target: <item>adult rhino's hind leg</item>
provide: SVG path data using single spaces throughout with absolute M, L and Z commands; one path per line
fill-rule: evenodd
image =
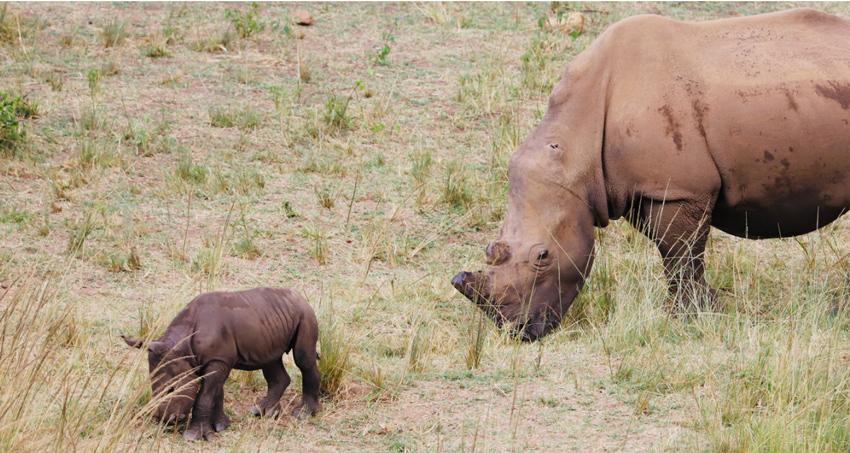
M 657 246 L 662 257 L 669 284 L 673 312 L 690 313 L 717 309 L 715 293 L 706 283 L 705 278 L 704 252 L 710 228 L 710 215 L 714 203 L 713 198 L 709 201 L 698 202 L 688 201 L 671 201 L 663 202 L 645 199 L 641 200 L 640 207 L 628 218 L 632 224 L 647 235 Z
M 291 379 L 284 367 L 280 358 L 278 360 L 262 368 L 263 374 L 268 384 L 268 392 L 264 399 L 260 401 L 257 405 L 251 408 L 251 413 L 256 416 L 276 416 L 280 409 L 279 402 L 281 398 L 291 381 Z

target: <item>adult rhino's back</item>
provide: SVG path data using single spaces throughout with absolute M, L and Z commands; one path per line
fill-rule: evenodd
M 830 222 L 850 207 L 850 104 L 850 22 L 812 9 L 798 9 L 770 14 L 697 23 L 683 23 L 659 17 L 641 16 L 625 20 L 612 27 L 588 55 L 609 66 L 605 158 L 613 219 L 623 214 L 633 196 L 666 189 L 668 198 L 692 197 L 703 191 L 715 200 L 711 224 L 735 235 L 754 237 L 775 237 L 802 234 Z

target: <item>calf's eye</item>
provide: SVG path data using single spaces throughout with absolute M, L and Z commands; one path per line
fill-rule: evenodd
M 548 256 L 548 250 L 545 250 L 539 254 L 538 259 L 539 260 L 543 260 L 547 258 Z

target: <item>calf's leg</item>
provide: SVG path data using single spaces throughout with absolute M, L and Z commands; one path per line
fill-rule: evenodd
M 290 377 L 284 367 L 280 358 L 278 360 L 262 368 L 263 374 L 268 384 L 268 392 L 264 399 L 260 401 L 257 405 L 251 408 L 251 413 L 256 416 L 263 416 L 276 415 L 280 408 L 279 402 L 283 394 L 291 381 Z
M 299 330 L 295 340 L 295 344 L 292 351 L 294 360 L 302 375 L 302 400 L 293 410 L 293 415 L 302 420 L 321 411 L 322 406 L 318 399 L 321 380 L 321 374 L 318 368 L 316 346 L 318 339 L 317 323 L 313 317 L 312 322 L 306 325 L 299 326 Z
M 223 387 L 232 367 L 219 361 L 214 361 L 205 365 L 201 371 L 202 380 L 200 389 L 193 408 L 190 422 L 183 436 L 187 440 L 210 440 L 214 437 L 213 416 L 223 415 Z

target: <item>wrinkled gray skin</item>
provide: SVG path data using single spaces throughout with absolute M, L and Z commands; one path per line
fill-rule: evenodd
M 168 424 L 186 421 L 191 413 L 191 420 L 184 434 L 187 440 L 210 439 L 231 424 L 223 409 L 223 385 L 232 369 L 247 370 L 261 369 L 268 384 L 267 396 L 250 410 L 255 416 L 274 415 L 280 411 L 279 400 L 290 382 L 290 378 L 282 363 L 282 356 L 292 350 L 295 363 L 302 372 L 303 392 L 302 400 L 292 412 L 300 419 L 319 412 L 322 406 L 318 399 L 321 376 L 317 366 L 318 323 L 313 310 L 300 294 L 287 289 L 257 288 L 238 292 L 209 292 L 196 297 L 175 318 L 160 338 L 148 344 L 153 398 L 162 400 L 153 413 L 154 418 Z M 122 337 L 128 345 L 140 348 L 146 343 L 137 338 Z
M 657 16 L 637 16 L 615 23 L 571 63 L 552 92 L 545 117 L 509 160 L 508 212 L 498 238 L 486 248 L 488 268 L 482 272 L 456 274 L 451 284 L 483 309 L 499 324 L 510 323 L 521 338 L 532 341 L 555 329 L 577 295 L 592 265 L 594 245 L 593 226 L 604 227 L 613 219 L 624 218 L 654 241 L 662 255 L 676 310 L 713 309 L 713 294 L 704 281 L 703 255 L 710 225 L 739 237 L 762 238 L 787 237 L 807 233 L 834 221 L 850 206 L 850 21 L 806 8 L 768 14 L 698 23 L 684 23 Z

